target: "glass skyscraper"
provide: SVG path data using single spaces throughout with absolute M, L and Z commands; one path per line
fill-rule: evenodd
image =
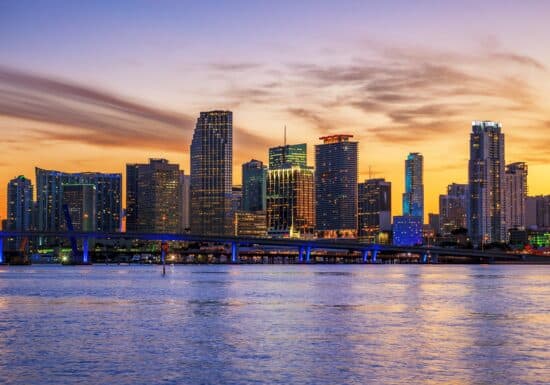
M 122 175 L 118 173 L 112 174 L 90 172 L 80 173 L 66 173 L 58 171 L 36 168 L 37 206 L 37 229 L 41 231 L 59 231 L 64 221 L 62 210 L 63 199 L 63 184 L 89 184 L 95 186 L 95 230 L 103 232 L 116 232 L 121 230 L 121 193 Z
M 303 143 L 302 144 L 288 145 L 274 147 L 269 149 L 269 168 L 274 169 L 281 168 L 286 166 L 307 167 L 307 144 Z
M 320 237 L 353 237 L 357 236 L 358 185 L 357 181 L 358 173 L 358 142 L 353 142 L 349 140 L 353 135 L 332 135 L 319 138 L 324 142 L 315 146 L 315 175 L 316 229 Z
M 468 193 L 468 185 L 453 183 L 447 187 L 447 194 L 439 196 L 439 220 L 440 224 L 439 229 L 436 230 L 443 236 L 447 236 L 451 235 L 452 231 L 462 228 L 467 229 L 467 215 Z
M 64 183 L 62 186 L 62 204 L 67 205 L 74 231 L 92 232 L 92 231 L 96 230 L 96 198 L 97 194 L 95 185 L 89 184 Z M 69 230 L 65 221 L 62 221 L 61 228 L 63 230 Z
M 210 111 L 201 113 L 197 120 L 190 151 L 191 155 L 191 233 L 205 235 L 230 235 L 233 231 L 232 204 L 232 137 L 233 117 L 231 111 Z
M 127 232 L 151 232 L 176 233 L 181 231 L 181 221 L 183 200 L 181 196 L 181 173 L 177 164 L 171 164 L 165 159 L 150 159 L 149 164 L 127 164 L 127 171 L 127 217 L 126 228 Z
M 369 179 L 358 185 L 358 209 L 359 237 L 363 238 L 370 243 L 379 243 L 379 238 L 380 232 L 387 231 L 391 231 L 391 182 L 380 179 Z
M 506 238 L 506 231 L 503 188 L 504 184 L 505 159 L 504 154 L 504 135 L 501 131 L 501 123 L 488 121 L 473 121 L 470 137 L 469 185 L 468 231 L 473 244 L 478 246 L 483 243 L 504 242 Z
M 261 161 L 255 160 L 254 159 L 242 165 L 242 211 L 265 211 L 266 191 L 266 180 L 267 170 Z
M 423 174 L 423 156 L 419 153 L 410 153 L 405 162 L 405 191 L 403 195 L 403 216 L 411 216 L 420 217 L 424 221 L 424 197 Z

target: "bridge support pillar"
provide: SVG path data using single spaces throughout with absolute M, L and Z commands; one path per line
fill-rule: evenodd
M 232 242 L 231 247 L 231 262 L 233 263 L 237 263 L 238 257 L 238 246 L 236 242 Z
M 438 262 L 438 255 L 436 254 L 432 254 L 431 257 L 431 263 L 437 264 Z
M 301 264 L 303 262 L 304 252 L 305 251 L 303 246 L 300 246 L 298 256 L 298 260 Z
M 368 262 L 369 250 L 363 250 L 362 253 L 362 259 L 363 263 L 367 263 Z
M 310 263 L 311 251 L 311 246 L 307 246 L 306 249 L 306 263 Z
M 426 263 L 428 262 L 428 254 L 426 253 L 425 252 L 422 256 L 421 262 L 425 264 Z
M 84 264 L 88 264 L 89 262 L 89 238 L 87 237 L 82 240 L 83 253 L 82 258 L 82 263 Z
M 372 263 L 376 263 L 377 261 L 378 250 L 373 250 L 372 253 Z
M 3 246 L 4 242 L 4 238 L 2 237 L 0 237 L 0 265 L 5 263 L 4 258 L 4 250 Z

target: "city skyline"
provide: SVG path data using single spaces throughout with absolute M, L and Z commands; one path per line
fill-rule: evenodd
M 319 136 L 345 132 L 353 134 L 359 143 L 359 182 L 368 178 L 370 165 L 376 176 L 392 182 L 393 215 L 399 215 L 403 190 L 402 159 L 410 151 L 424 154 L 425 214 L 438 212 L 438 198 L 450 183 L 467 183 L 468 135 L 472 119 L 501 121 L 507 138 L 505 163 L 526 162 L 529 166 L 529 195 L 541 195 L 550 192 L 550 161 L 548 135 L 549 57 L 544 48 L 545 24 L 540 15 L 547 14 L 548 5 L 535 2 L 521 5 L 472 2 L 452 13 L 457 5 L 411 4 L 400 2 L 361 4 L 335 3 L 259 5 L 236 2 L 233 6 L 219 5 L 228 16 L 228 34 L 219 34 L 221 27 L 192 29 L 198 19 L 212 10 L 212 4 L 168 3 L 152 6 L 142 2 L 122 3 L 107 8 L 106 2 L 73 6 L 57 2 L 27 8 L 24 2 L 2 3 L 1 41 L 4 53 L 0 71 L 0 128 L 6 145 L 0 159 L 0 179 L 5 185 L 18 174 L 32 177 L 35 166 L 72 172 L 91 171 L 122 173 L 126 163 L 141 162 L 150 158 L 167 158 L 189 174 L 189 147 L 197 111 L 231 109 L 235 115 L 233 185 L 241 179 L 241 164 L 253 158 L 267 163 L 267 148 L 283 144 L 283 126 L 287 124 L 287 143 L 307 143 L 310 149 L 308 164 L 313 164 L 312 149 Z M 496 26 L 489 32 L 482 25 L 465 28 L 473 17 L 494 19 Z M 6 219 L 6 190 L 0 189 L 0 218 Z M 399 28 L 384 30 L 377 20 L 393 20 Z M 78 56 L 72 54 L 78 41 Z M 221 48 L 209 50 L 214 43 Z M 444 38 L 432 39 L 442 33 Z

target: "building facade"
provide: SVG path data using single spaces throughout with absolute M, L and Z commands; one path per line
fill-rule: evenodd
M 391 182 L 380 179 L 368 179 L 358 185 L 358 236 L 370 243 L 380 243 L 380 233 L 391 231 Z
M 62 186 L 62 205 L 67 205 L 68 210 L 74 231 L 91 232 L 95 231 L 97 227 L 96 220 L 97 220 L 96 209 L 96 200 L 97 194 L 95 184 L 64 183 Z M 61 224 L 61 229 L 65 231 L 70 229 L 65 219 Z
M 526 227 L 537 230 L 538 229 L 546 230 L 550 230 L 550 195 L 539 195 L 539 196 L 526 197 Z
M 405 161 L 405 191 L 403 195 L 403 215 L 415 216 L 417 217 L 424 218 L 424 196 L 423 173 L 423 155 L 419 153 L 410 153 Z
M 182 169 L 180 172 L 180 188 L 181 210 L 181 221 L 180 232 L 183 233 L 190 231 L 190 211 L 191 207 L 190 198 L 190 175 L 186 175 Z
M 255 160 L 254 159 L 242 165 L 242 210 L 247 211 L 265 211 L 266 199 L 266 183 L 267 169 L 261 161 Z
M 201 113 L 197 120 L 190 151 L 191 155 L 191 233 L 203 235 L 230 235 L 233 231 L 232 202 L 232 134 L 233 122 L 232 111 L 210 111 Z
M 342 237 L 357 237 L 358 187 L 358 142 L 350 141 L 351 135 L 332 135 L 319 138 L 324 142 L 315 146 L 315 176 L 316 228 L 318 236 L 331 238 Z
M 474 246 L 479 246 L 483 243 L 502 242 L 506 241 L 506 229 L 504 203 L 504 172 L 505 168 L 504 145 L 504 135 L 501 130 L 501 123 L 489 121 L 473 121 L 472 126 L 472 132 L 470 136 L 469 183 L 468 228 L 470 238 Z
M 302 168 L 307 167 L 307 143 L 301 143 L 303 144 L 287 145 L 274 147 L 269 149 L 269 169 L 276 169 L 293 166 Z
M 148 164 L 127 164 L 127 214 L 126 231 L 131 232 L 151 232 L 176 233 L 181 230 L 181 219 L 182 205 L 180 179 L 181 173 L 178 164 L 171 164 L 165 159 L 150 159 Z
M 262 211 L 236 211 L 234 215 L 235 236 L 250 237 L 265 237 L 267 234 L 266 213 Z
M 455 230 L 462 228 L 467 229 L 467 215 L 468 193 L 468 185 L 453 183 L 447 187 L 447 194 L 439 196 L 439 216 L 440 226 L 438 232 L 443 236 L 448 236 Z
M 413 246 L 422 244 L 423 236 L 423 221 L 421 217 L 407 215 L 405 216 L 395 216 L 393 220 L 393 244 L 397 246 Z
M 33 215 L 34 202 L 33 201 L 33 186 L 30 180 L 21 175 L 9 181 L 7 188 L 7 212 L 6 224 L 4 229 L 10 231 L 25 231 L 34 230 Z M 9 239 L 6 246 L 9 250 L 18 249 L 21 243 L 21 239 Z
M 506 214 L 505 218 L 507 229 L 525 229 L 525 218 L 526 214 L 525 205 L 528 191 L 527 186 L 527 180 L 528 168 L 526 163 L 522 162 L 518 162 L 506 165 L 505 172 L 504 202 L 505 214 Z

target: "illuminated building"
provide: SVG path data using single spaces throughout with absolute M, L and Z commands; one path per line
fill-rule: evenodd
M 36 168 L 37 204 L 37 229 L 41 231 L 58 231 L 64 221 L 62 211 L 62 184 L 87 184 L 94 185 L 96 194 L 95 199 L 95 230 L 102 232 L 115 232 L 120 231 L 122 206 L 121 192 L 122 176 L 119 172 L 113 174 L 105 173 L 88 172 L 80 173 L 66 173 L 58 171 Z
M 180 186 L 181 212 L 181 221 L 180 232 L 184 232 L 189 231 L 190 227 L 190 175 L 186 175 L 182 169 L 180 172 Z
M 550 232 L 534 232 L 530 234 L 529 234 L 528 238 L 529 242 L 532 246 L 539 247 L 539 248 L 546 247 L 546 248 L 550 247 Z
M 273 169 L 285 167 L 307 167 L 307 144 L 303 143 L 302 144 L 278 146 L 269 149 L 269 169 Z
M 209 112 L 201 112 L 197 121 L 190 149 L 191 161 L 191 233 L 205 235 L 229 235 L 233 233 L 232 199 L 232 111 L 211 111 Z
M 506 165 L 505 172 L 504 202 L 506 225 L 508 229 L 525 229 L 525 203 L 527 195 L 527 177 L 528 171 L 527 164 L 523 162 L 518 162 Z
M 397 246 L 413 246 L 422 244 L 423 232 L 423 221 L 421 217 L 405 215 L 407 216 L 395 216 L 393 222 L 393 244 Z
M 249 211 L 236 211 L 234 215 L 235 236 L 252 237 L 264 237 L 267 235 L 266 212 L 264 211 L 257 211 L 253 212 Z
M 255 160 L 254 159 L 242 165 L 242 209 L 245 211 L 265 211 L 266 189 L 266 178 L 267 170 L 261 161 Z
M 429 213 L 428 216 L 429 220 L 428 221 L 428 227 L 433 231 L 434 235 L 434 236 L 440 233 L 440 215 L 438 214 L 433 213 Z
M 67 205 L 70 217 L 74 231 L 93 232 L 96 228 L 96 198 L 97 194 L 95 185 L 91 184 L 78 184 L 64 183 L 62 186 L 62 205 Z M 69 229 L 65 219 L 61 222 L 61 229 L 65 231 Z
M 439 231 L 442 236 L 448 236 L 455 230 L 462 228 L 467 229 L 467 215 L 468 193 L 468 185 L 464 184 L 459 184 L 453 183 L 447 187 L 447 195 L 439 195 L 439 212 L 440 216 L 439 221 L 440 222 Z
M 148 164 L 127 164 L 127 214 L 126 231 L 131 232 L 154 232 L 177 233 L 181 228 L 182 199 L 180 181 L 181 175 L 178 164 L 171 164 L 165 159 L 150 159 Z
M 380 236 L 381 233 L 386 233 L 391 230 L 391 182 L 380 179 L 369 179 L 358 185 L 358 211 L 359 237 L 370 243 L 381 243 Z
M 271 162 L 272 158 L 270 148 L 270 165 L 273 164 L 275 168 L 270 167 L 267 173 L 266 190 L 267 226 L 268 234 L 274 236 L 291 237 L 312 236 L 315 224 L 314 183 L 314 172 L 312 167 L 307 167 L 301 160 L 295 164 L 291 162 L 281 161 Z M 302 159 L 306 159 L 305 146 Z M 283 146 L 283 148 L 297 148 L 294 146 Z
M 501 131 L 500 123 L 489 121 L 473 121 L 470 138 L 469 183 L 468 230 L 472 242 L 476 247 L 483 243 L 504 242 L 506 238 L 505 211 L 503 206 L 504 196 L 504 135 Z
M 315 146 L 315 187 L 316 229 L 319 236 L 331 238 L 340 237 L 355 237 L 357 233 L 358 187 L 357 179 L 358 175 L 358 142 L 353 142 L 349 140 L 353 135 L 332 135 L 319 138 L 324 142 Z
M 423 173 L 423 156 L 419 153 L 410 153 L 405 162 L 405 191 L 403 195 L 403 215 L 409 215 L 424 218 L 424 196 Z
M 21 175 L 9 181 L 7 188 L 7 217 L 5 230 L 14 231 L 26 231 L 33 230 L 33 186 L 30 180 Z M 20 239 L 8 240 L 8 249 L 14 249 L 19 247 Z
M 542 196 L 541 194 L 540 196 L 528 197 L 526 199 L 526 226 L 530 228 L 537 229 L 550 229 L 550 195 Z

